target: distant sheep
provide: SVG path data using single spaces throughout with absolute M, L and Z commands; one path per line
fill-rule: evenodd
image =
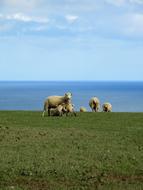
M 50 116 L 62 116 L 63 114 L 66 110 L 65 109 L 65 105 L 61 104 L 62 105 L 59 105 L 55 108 L 51 108 L 50 111 Z
M 109 103 L 104 103 L 102 107 L 103 108 L 103 112 L 111 112 L 112 110 L 112 105 Z
M 90 106 L 93 112 L 98 112 L 100 108 L 100 102 L 98 98 L 96 97 L 92 97 L 89 102 L 89 106 Z
M 84 107 L 80 107 L 80 112 L 87 112 L 86 108 Z
M 65 112 L 68 117 L 69 113 L 71 116 L 71 114 L 75 116 L 76 116 L 76 113 L 74 109 L 74 105 L 71 103 L 67 103 L 66 102 L 65 107 L 66 112 Z
M 47 111 L 49 116 L 50 116 L 50 109 L 52 108 L 56 108 L 57 106 L 62 104 L 63 103 L 67 104 L 65 103 L 70 103 L 71 101 L 72 95 L 73 94 L 69 92 L 67 93 L 63 96 L 50 96 L 45 100 L 44 105 L 44 110 L 42 116 L 44 116 L 46 111 Z

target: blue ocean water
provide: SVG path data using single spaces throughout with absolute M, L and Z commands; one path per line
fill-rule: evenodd
M 143 82 L 0 82 L 0 110 L 43 110 L 43 103 L 46 97 L 50 95 L 62 95 L 66 92 L 72 92 L 73 96 L 73 102 L 77 111 L 78 111 L 81 106 L 85 107 L 90 111 L 88 103 L 91 97 L 96 96 L 100 99 L 101 105 L 105 102 L 109 102 L 112 104 L 114 112 L 143 112 Z

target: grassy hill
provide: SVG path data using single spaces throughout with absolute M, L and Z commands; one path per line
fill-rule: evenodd
M 92 190 L 100 189 L 99 190 L 143 190 L 143 113 L 78 113 L 76 117 L 41 117 L 41 112 L 19 111 L 1 111 L 0 114 L 0 190 L 8 190 L 12 189 L 17 190 L 60 190 L 70 189 L 81 190 L 83 189 Z

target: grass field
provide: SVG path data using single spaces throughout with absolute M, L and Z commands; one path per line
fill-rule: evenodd
M 76 190 L 92 189 L 107 190 L 143 190 L 143 113 L 78 113 L 77 117 L 41 117 L 41 112 L 15 111 L 1 111 L 0 114 L 0 190 L 60 190 L 69 190 L 67 189 Z

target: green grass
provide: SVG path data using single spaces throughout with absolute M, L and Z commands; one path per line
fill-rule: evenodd
M 143 190 L 143 113 L 78 113 L 77 117 L 41 117 L 41 112 L 15 111 L 1 111 L 0 114 L 0 190 L 56 190 L 83 190 L 81 189 L 94 190 Z

